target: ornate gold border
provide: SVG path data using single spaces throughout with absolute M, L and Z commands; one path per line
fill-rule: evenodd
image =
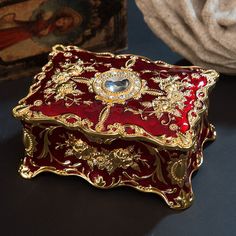
M 99 136 L 105 140 L 117 138 L 130 139 L 136 138 L 137 139 L 151 142 L 157 145 L 184 150 L 190 149 L 194 144 L 196 139 L 195 128 L 201 118 L 202 113 L 208 109 L 205 104 L 201 110 L 196 110 L 197 118 L 189 116 L 189 121 L 191 126 L 189 130 L 184 134 L 177 132 L 177 137 L 155 136 L 149 133 L 139 126 L 127 124 L 126 125 L 116 124 L 110 126 L 110 130 L 106 132 L 100 130 L 99 128 L 95 130 L 91 128 L 93 124 L 86 119 L 83 120 L 79 117 L 73 114 L 69 114 L 57 116 L 48 117 L 39 112 L 34 112 L 30 110 L 31 106 L 24 104 L 25 100 L 36 92 L 40 87 L 40 81 L 45 78 L 45 74 L 53 65 L 52 58 L 59 52 L 74 50 L 79 51 L 87 51 L 74 46 L 69 46 L 65 47 L 62 45 L 55 45 L 52 52 L 49 54 L 51 58 L 47 64 L 43 67 L 41 72 L 34 77 L 35 83 L 30 88 L 28 95 L 20 101 L 18 106 L 13 109 L 13 116 L 29 123 L 35 123 L 44 122 L 62 125 L 70 129 L 78 129 L 87 135 Z M 199 69 L 204 75 L 211 80 L 212 83 L 198 91 L 207 95 L 201 100 L 205 103 L 208 98 L 208 89 L 214 85 L 219 75 L 215 70 L 205 70 L 195 66 L 179 66 L 171 65 L 161 61 L 155 61 L 155 63 L 167 67 Z M 129 67 L 137 56 L 128 54 L 115 55 L 111 53 L 94 53 L 95 55 L 105 57 L 125 58 L 130 55 L 131 59 L 127 63 Z M 124 131 L 126 127 L 132 128 L 135 132 L 135 134 L 129 134 Z M 72 117 L 77 120 L 74 124 L 67 122 L 67 118 L 72 118 Z M 150 64 L 152 61 L 145 57 L 139 56 L 138 57 Z

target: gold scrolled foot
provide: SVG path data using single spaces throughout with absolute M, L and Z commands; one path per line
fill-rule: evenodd
M 209 141 L 214 141 L 216 139 L 217 135 L 215 127 L 213 124 L 210 124 L 208 138 Z
M 165 201 L 171 209 L 178 210 L 183 210 L 189 208 L 192 204 L 194 200 L 194 196 L 191 185 L 187 186 L 182 187 L 184 188 L 175 187 L 164 190 L 161 191 L 162 194 L 160 194 Z M 158 192 L 154 191 L 152 192 L 156 193 Z
M 30 156 L 26 156 L 26 157 L 22 159 L 21 164 L 18 170 L 18 171 L 23 178 L 26 179 L 31 179 L 33 178 L 39 173 L 40 167 L 32 165 L 33 162 L 31 157 Z
M 21 164 L 19 168 L 19 172 L 22 177 L 26 179 L 30 179 L 34 177 L 34 172 L 31 171 L 29 167 L 24 164 Z
M 49 166 L 39 166 L 35 165 L 35 164 L 31 157 L 26 157 L 22 160 L 22 164 L 20 166 L 18 171 L 20 174 L 24 179 L 31 179 L 33 178 L 39 174 L 43 172 L 52 172 L 61 175 L 67 175 L 65 171 L 61 170 L 57 170 L 55 167 Z
M 192 204 L 194 199 L 194 195 L 192 191 L 188 192 L 186 192 L 182 189 L 181 189 L 177 197 L 174 198 L 174 202 L 170 207 L 174 209 L 181 210 L 189 208 Z

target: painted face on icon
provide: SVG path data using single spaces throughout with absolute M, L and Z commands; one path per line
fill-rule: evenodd
M 65 16 L 58 18 L 55 23 L 56 27 L 62 31 L 66 31 L 67 30 L 73 26 L 74 20 L 72 16 Z

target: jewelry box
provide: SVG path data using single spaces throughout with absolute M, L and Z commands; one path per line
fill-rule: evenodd
M 207 70 L 194 66 L 187 67 L 171 65 L 161 61 L 153 61 L 144 57 L 133 55 L 114 55 L 110 53 L 96 53 L 84 50 L 74 46 L 55 45 L 50 55 L 50 60 L 35 77 L 28 95 L 20 101 L 18 106 L 14 108 L 13 113 L 16 118 L 20 119 L 23 125 L 23 139 L 25 147 L 25 154 L 19 171 L 23 178 L 32 178 L 42 172 L 52 172 L 64 176 L 73 175 L 80 176 L 96 187 L 105 189 L 121 186 L 129 186 L 141 191 L 160 195 L 171 208 L 180 209 L 189 207 L 193 199 L 191 176 L 200 166 L 203 160 L 203 146 L 206 141 L 214 140 L 216 135 L 214 126 L 208 122 L 208 95 L 217 80 L 218 74 L 212 70 Z

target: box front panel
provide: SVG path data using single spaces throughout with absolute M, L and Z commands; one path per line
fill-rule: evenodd
M 202 145 L 208 139 L 213 137 L 213 130 L 205 118 L 203 120 L 198 131 L 199 135 L 198 142 L 194 149 L 189 151 L 185 151 L 166 149 L 157 146 L 140 140 L 126 140 L 110 138 L 85 134 L 76 130 L 69 130 L 61 126 L 46 124 L 37 124 L 35 125 L 24 123 L 24 142 L 26 150 L 26 156 L 20 168 L 21 175 L 26 178 L 31 178 L 44 171 L 52 172 L 61 175 L 76 175 L 82 177 L 95 186 L 101 188 L 110 188 L 118 186 L 130 186 L 145 192 L 153 192 L 162 196 L 169 205 L 174 208 L 184 208 L 190 205 L 193 198 L 192 188 L 190 179 L 192 172 L 198 168 L 202 162 Z

